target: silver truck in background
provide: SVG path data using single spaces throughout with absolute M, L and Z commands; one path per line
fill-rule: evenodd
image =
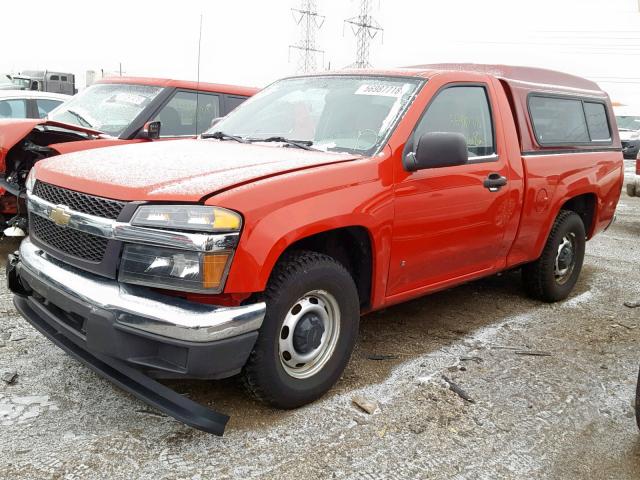
M 71 73 L 35 70 L 33 71 L 28 70 L 12 76 L 12 80 L 15 89 L 40 91 L 73 95 L 78 92 L 75 86 L 75 76 Z

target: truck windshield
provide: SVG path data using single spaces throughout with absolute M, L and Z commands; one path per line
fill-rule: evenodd
M 151 101 L 155 98 L 162 89 L 161 87 L 138 85 L 114 84 L 97 84 L 87 88 L 51 112 L 50 112 L 47 119 L 94 129 L 115 137 L 119 136 Z
M 373 154 L 388 136 L 423 81 L 419 79 L 412 79 L 395 77 L 334 75 L 328 76 L 296 77 L 278 81 L 245 102 L 211 129 L 208 133 L 216 132 L 250 141 L 279 138 L 301 142 L 320 150 L 366 154 Z
M 31 83 L 29 79 L 22 78 L 18 78 L 14 77 L 12 81 L 15 86 L 20 89 L 29 89 Z
M 617 125 L 620 130 L 640 130 L 640 116 L 616 116 Z

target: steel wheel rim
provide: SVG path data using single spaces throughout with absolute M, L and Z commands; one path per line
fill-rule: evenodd
M 575 234 L 571 233 L 567 233 L 562 239 L 558 247 L 554 263 L 554 277 L 557 283 L 562 285 L 570 278 L 574 270 L 576 258 L 576 241 Z
M 307 293 L 292 304 L 286 315 L 279 332 L 278 345 L 278 355 L 284 371 L 293 378 L 304 379 L 309 378 L 318 373 L 326 364 L 334 353 L 340 333 L 340 309 L 337 301 L 333 295 L 324 290 L 314 290 Z M 306 352 L 298 346 L 296 349 L 296 335 L 302 327 L 309 323 L 309 319 L 317 319 L 322 322 L 323 330 L 317 347 Z M 317 337 L 318 330 L 315 331 Z

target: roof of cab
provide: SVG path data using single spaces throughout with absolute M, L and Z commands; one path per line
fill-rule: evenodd
M 578 76 L 558 71 L 534 67 L 491 64 L 456 63 L 442 63 L 438 64 L 427 64 L 398 68 L 386 69 L 344 70 L 336 72 L 346 74 L 404 76 L 411 76 L 427 78 L 446 72 L 468 72 L 489 75 L 505 81 L 510 84 L 522 86 L 531 89 L 542 88 L 601 96 L 605 93 L 595 82 Z
M 101 84 L 108 83 L 142 85 L 155 86 L 165 88 L 175 88 L 213 92 L 235 95 L 249 96 L 253 95 L 260 90 L 254 87 L 247 87 L 234 85 L 220 84 L 159 78 L 141 77 L 108 77 L 95 82 Z
M 533 87 L 548 87 L 572 90 L 579 90 L 596 94 L 602 94 L 603 90 L 594 82 L 582 77 L 558 71 L 535 67 L 491 64 L 453 63 L 443 63 L 441 64 L 429 64 L 412 67 L 423 69 L 434 73 L 444 71 L 461 71 L 485 74 L 513 83 L 527 84 Z

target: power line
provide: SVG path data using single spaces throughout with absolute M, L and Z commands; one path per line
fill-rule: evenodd
M 371 5 L 371 0 L 360 0 L 360 14 L 345 20 L 345 24 L 349 24 L 353 33 L 356 38 L 356 61 L 350 66 L 356 68 L 367 68 L 371 66 L 369 61 L 370 45 L 370 41 L 375 38 L 379 33 L 382 36 L 384 30 L 378 22 L 370 15 Z
M 318 14 L 315 0 L 302 0 L 299 9 L 291 9 L 296 24 L 300 26 L 300 38 L 297 44 L 289 46 L 290 56 L 293 49 L 298 52 L 297 70 L 301 73 L 312 72 L 317 70 L 317 59 L 318 55 L 322 54 L 322 65 L 324 68 L 324 51 L 320 49 L 316 48 L 316 35 L 318 31 L 324 23 L 325 17 Z

